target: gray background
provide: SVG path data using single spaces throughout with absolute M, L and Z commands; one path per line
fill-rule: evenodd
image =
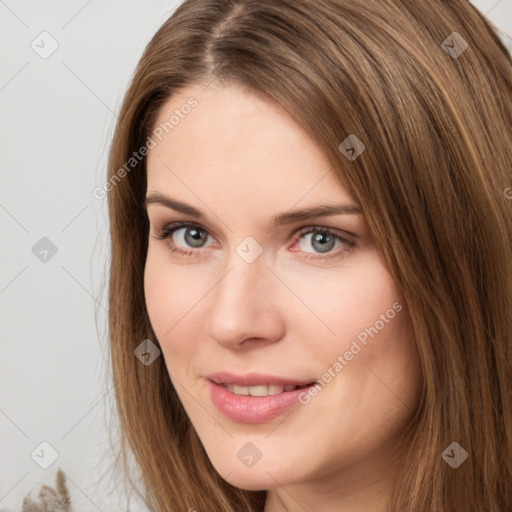
M 105 181 L 108 147 L 124 91 L 147 41 L 180 2 L 174 1 L 48 1 L 0 0 L 0 178 L 0 510 L 19 511 L 24 496 L 32 490 L 34 499 L 42 484 L 54 485 L 57 467 L 64 469 L 76 511 L 144 510 L 135 496 L 130 503 L 121 480 L 114 474 L 108 436 L 109 425 L 115 422 L 109 369 L 105 351 L 106 290 L 103 284 L 108 253 L 106 200 L 97 200 L 91 192 Z M 508 47 L 512 50 L 512 0 L 479 0 L 472 2 L 498 26 Z M 47 469 L 40 467 L 52 462 L 52 449 L 59 455 Z M 47 55 L 57 43 L 56 52 Z

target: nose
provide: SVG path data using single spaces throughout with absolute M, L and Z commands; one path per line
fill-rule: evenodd
M 235 262 L 212 291 L 211 299 L 212 303 L 207 320 L 207 327 L 208 335 L 224 348 L 235 349 L 251 346 L 255 343 L 259 346 L 277 342 L 284 336 L 285 324 L 280 305 L 284 303 L 279 301 L 279 282 L 267 267 L 262 258 L 252 263 L 247 263 L 243 261 Z

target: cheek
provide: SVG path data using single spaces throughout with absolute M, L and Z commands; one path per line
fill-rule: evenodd
M 168 329 L 172 324 L 172 317 L 175 310 L 173 297 L 176 297 L 176 293 L 169 293 L 174 286 L 168 275 L 150 251 L 147 258 L 144 274 L 144 285 L 145 301 L 152 327 L 159 340 L 166 324 Z
M 367 252 L 338 269 L 321 272 L 317 269 L 309 269 L 300 273 L 291 271 L 286 280 L 303 303 L 297 302 L 296 319 L 303 319 L 302 328 L 312 333 L 316 332 L 315 339 L 321 339 L 325 354 L 338 354 L 350 349 L 352 340 L 358 340 L 362 348 L 378 332 L 382 340 L 383 336 L 397 327 L 403 314 L 404 304 L 402 294 L 375 252 Z M 317 318 L 307 312 L 303 305 L 307 305 Z
M 370 410 L 393 416 L 397 411 L 407 413 L 408 405 L 412 410 L 418 402 L 422 379 L 421 368 L 408 312 L 402 293 L 376 254 L 370 254 L 351 267 L 338 274 L 314 279 L 303 276 L 295 281 L 296 288 L 313 311 L 317 312 L 325 327 L 309 315 L 309 322 L 301 323 L 302 339 L 314 339 L 316 347 L 315 354 L 311 354 L 311 360 L 317 360 L 328 392 L 320 391 L 318 402 L 329 408 L 332 397 L 342 397 L 343 407 L 351 410 L 352 420 L 361 413 L 361 422 Z
M 358 316 L 356 305 L 352 306 L 353 315 L 342 342 L 342 350 L 332 350 L 330 359 L 339 363 L 338 372 L 329 393 L 325 393 L 322 399 L 326 408 L 334 402 L 341 406 L 340 421 L 361 426 L 361 436 L 368 435 L 376 445 L 389 436 L 399 433 L 419 404 L 423 382 L 421 366 L 406 305 L 400 296 L 397 289 L 393 295 L 389 297 L 389 292 L 378 294 L 378 297 L 368 303 L 366 313 Z M 389 321 L 381 320 L 381 313 Z
M 169 261 L 169 255 L 163 247 L 149 247 L 144 274 L 144 288 L 146 305 L 151 325 L 162 349 L 162 354 L 170 374 L 181 382 L 197 372 L 195 366 L 204 350 L 205 330 L 205 319 L 208 312 L 212 290 L 219 279 L 218 273 L 206 265 L 194 265 L 185 262 L 181 264 Z
M 149 250 L 144 273 L 144 289 L 146 305 L 150 321 L 154 332 L 164 349 L 169 347 L 176 348 L 193 344 L 194 336 L 188 336 L 184 327 L 192 328 L 194 324 L 187 321 L 187 316 L 193 305 L 197 303 L 205 293 L 204 286 L 198 284 L 204 282 L 198 278 L 184 266 L 172 266 L 166 260 L 165 256 L 160 254 L 161 251 L 153 251 Z M 178 343 L 178 338 L 182 339 L 183 336 L 187 336 L 187 344 Z

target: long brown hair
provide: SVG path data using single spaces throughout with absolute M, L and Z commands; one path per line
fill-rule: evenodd
M 161 107 L 177 91 L 191 84 L 234 83 L 274 100 L 285 108 L 326 154 L 336 174 L 360 205 L 384 260 L 408 303 L 425 381 L 421 403 L 400 447 L 403 471 L 390 504 L 392 512 L 502 512 L 512 510 L 512 188 L 512 59 L 490 22 L 467 0 L 186 0 L 162 26 L 144 50 L 124 100 L 111 147 L 108 176 L 111 253 L 109 292 L 109 335 L 115 394 L 121 434 L 120 456 L 125 464 L 129 453 L 135 457 L 147 505 L 154 511 L 254 512 L 263 510 L 266 491 L 245 491 L 229 485 L 216 473 L 174 390 L 162 357 L 146 367 L 133 353 L 145 338 L 159 345 L 149 323 L 144 297 L 143 278 L 148 239 L 148 220 L 143 206 L 147 183 L 144 157 L 127 167 L 133 152 L 146 145 Z M 442 459 L 442 452 L 454 441 L 468 452 L 468 459 L 455 470 Z M 366 146 L 358 158 L 350 160 L 339 145 L 352 134 Z

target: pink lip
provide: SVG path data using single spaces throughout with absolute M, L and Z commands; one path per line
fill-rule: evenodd
M 281 386 L 291 385 L 304 386 L 316 381 L 316 379 L 301 379 L 287 378 L 270 375 L 251 373 L 243 375 L 236 375 L 229 372 L 216 372 L 205 377 L 209 380 L 217 384 L 230 384 L 242 386 L 252 386 L 268 384 L 283 385 Z
M 253 374 L 242 376 L 235 376 L 231 374 L 223 373 L 211 375 L 207 378 L 211 400 L 222 413 L 231 420 L 244 423 L 257 424 L 266 422 L 273 419 L 299 403 L 299 395 L 307 391 L 309 387 L 304 387 L 291 391 L 284 391 L 280 394 L 261 397 L 255 397 L 248 395 L 236 395 L 220 385 L 220 383 L 242 385 L 246 386 L 268 384 L 287 385 L 291 384 L 303 386 L 313 381 L 307 381 L 293 380 Z M 219 379 L 217 383 L 212 380 Z

